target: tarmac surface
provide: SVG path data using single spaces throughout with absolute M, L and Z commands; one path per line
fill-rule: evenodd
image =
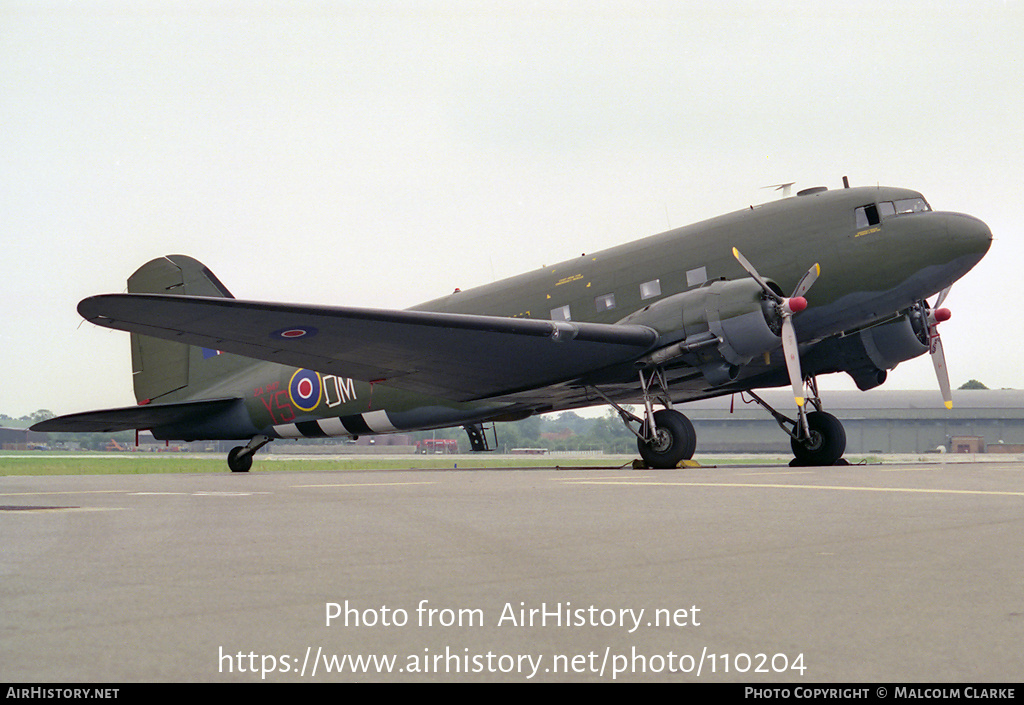
M 1019 682 L 1024 621 L 1024 466 L 1016 461 L 959 464 L 889 464 L 827 468 L 731 467 L 656 471 L 613 468 L 427 471 L 0 477 L 0 670 L 5 681 L 83 683 L 149 681 L 436 681 L 921 682 Z

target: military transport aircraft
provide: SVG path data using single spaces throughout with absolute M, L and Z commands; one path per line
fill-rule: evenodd
M 693 456 L 696 442 L 693 426 L 675 403 L 745 391 L 770 412 L 790 439 L 797 464 L 828 465 L 839 461 L 846 447 L 842 423 L 822 409 L 815 376 L 846 371 L 863 391 L 879 385 L 899 362 L 930 352 L 947 407 L 952 401 L 937 324 L 950 316 L 940 305 L 950 286 L 983 258 L 993 237 L 984 222 L 964 214 L 933 211 L 920 192 L 897 188 L 850 188 L 844 176 L 845 189 L 808 188 L 794 196 L 750 208 L 400 310 L 301 305 L 235 299 L 210 270 L 192 258 L 175 254 L 148 262 L 128 279 L 128 293 L 93 296 L 79 302 L 79 314 L 94 324 L 130 332 L 137 406 L 71 414 L 34 425 L 38 431 L 106 431 L 149 428 L 157 439 L 248 439 L 227 456 L 231 471 L 248 471 L 255 451 L 273 439 L 348 436 L 464 426 L 475 450 L 488 448 L 482 424 L 604 403 L 612 405 L 637 437 L 639 453 L 650 467 L 667 468 Z M 753 390 L 788 385 L 794 390 L 791 416 L 769 407 Z M 625 404 L 643 408 L 636 416 Z

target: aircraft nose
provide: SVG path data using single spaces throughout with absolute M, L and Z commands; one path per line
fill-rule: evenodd
M 946 221 L 947 238 L 965 252 L 978 255 L 979 260 L 988 251 L 993 237 L 990 228 L 981 220 L 969 215 L 957 213 L 948 213 Z

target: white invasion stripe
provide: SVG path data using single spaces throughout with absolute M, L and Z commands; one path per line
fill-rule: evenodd
M 346 429 L 342 423 L 340 418 L 327 418 L 318 420 L 317 422 L 323 432 L 329 436 L 339 436 L 346 435 L 351 436 L 351 432 Z
M 273 426 L 274 432 L 281 438 L 304 438 L 303 434 L 297 428 L 296 424 L 283 424 Z
M 376 433 L 387 433 L 398 430 L 391 422 L 386 411 L 382 410 L 378 410 L 362 414 L 363 419 L 369 428 Z

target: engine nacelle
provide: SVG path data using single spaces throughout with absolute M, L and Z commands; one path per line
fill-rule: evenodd
M 858 336 L 863 346 L 865 355 L 880 369 L 886 370 L 895 368 L 899 363 L 914 358 L 929 351 L 926 334 L 921 331 L 912 318 L 905 315 L 895 321 L 865 329 L 859 332 Z
M 774 303 L 766 298 L 759 284 L 751 279 L 732 281 L 718 280 L 697 288 L 662 299 L 624 318 L 620 323 L 641 324 L 655 329 L 666 343 L 662 358 L 682 357 L 687 363 L 701 368 L 710 383 L 718 386 L 735 378 L 739 367 L 756 356 L 780 346 L 781 317 Z
M 878 386 L 885 381 L 888 370 L 895 368 L 899 363 L 928 352 L 927 338 L 920 324 L 915 308 L 896 319 L 883 324 L 860 330 L 856 334 L 822 341 L 804 356 L 804 369 L 811 374 L 818 374 L 842 371 L 847 372 L 861 390 L 867 390 Z

